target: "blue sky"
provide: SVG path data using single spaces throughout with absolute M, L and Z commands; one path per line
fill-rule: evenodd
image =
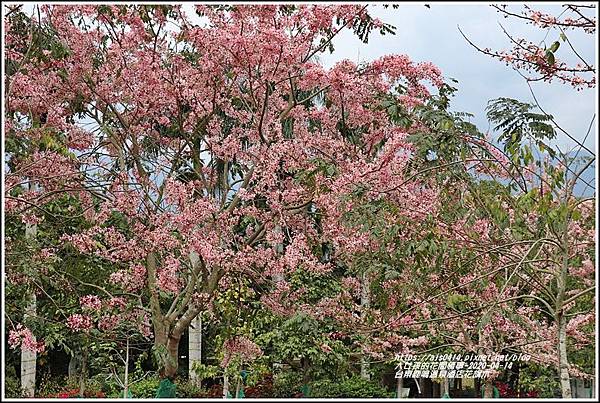
M 380 5 L 370 6 L 371 14 L 396 27 L 396 35 L 381 36 L 377 31 L 373 33 L 368 44 L 364 44 L 349 31 L 342 32 L 334 42 L 335 54 L 321 54 L 321 61 L 327 67 L 332 66 L 336 61 L 347 58 L 355 62 L 371 60 L 385 54 L 406 54 L 416 61 L 431 61 L 441 69 L 444 75 L 458 80 L 458 92 L 453 103 L 456 110 L 474 113 L 473 122 L 483 131 L 491 130 L 485 116 L 484 110 L 488 100 L 503 96 L 534 103 L 526 81 L 508 66 L 477 51 L 467 43 L 458 30 L 457 25 L 477 45 L 494 49 L 509 49 L 510 43 L 499 24 L 500 22 L 509 33 L 537 42 L 543 39 L 547 32 L 526 24 L 521 20 L 502 18 L 496 10 L 484 3 L 445 3 L 430 3 L 430 9 L 421 4 L 409 4 L 401 3 L 399 9 L 385 8 Z M 532 83 L 534 92 L 544 110 L 553 115 L 559 124 L 576 138 L 583 139 L 596 109 L 595 89 L 576 91 L 569 86 L 557 83 Z M 597 57 L 594 36 L 569 31 L 568 37 L 585 59 L 594 63 Z M 537 9 L 558 15 L 562 10 L 560 3 L 547 3 L 542 6 L 531 4 Z M 555 143 L 564 151 L 575 144 L 565 136 L 560 134 Z M 595 124 L 585 145 L 595 151 Z M 557 52 L 557 57 L 572 60 L 565 46 Z M 547 38 L 549 44 L 558 39 L 559 32 L 551 32 Z M 520 3 L 511 3 L 512 10 L 521 10 Z

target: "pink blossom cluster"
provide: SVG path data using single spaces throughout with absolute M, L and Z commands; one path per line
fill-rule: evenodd
M 41 260 L 47 260 L 51 259 L 56 256 L 55 253 L 55 249 L 53 248 L 43 248 L 39 251 L 38 255 Z
M 10 330 L 8 340 L 9 346 L 13 349 L 20 347 L 24 350 L 40 353 L 44 351 L 45 347 L 45 343 L 42 341 L 37 341 L 31 330 L 18 323 L 15 328 Z
M 111 332 L 121 325 L 134 326 L 144 337 L 149 338 L 152 336 L 152 327 L 150 322 L 150 318 L 148 313 L 141 309 L 133 309 L 133 310 L 116 314 L 105 314 L 100 317 L 97 325 L 99 330 L 106 332 Z
M 88 315 L 76 314 L 72 314 L 67 320 L 67 325 L 71 330 L 76 331 L 82 331 L 87 332 L 93 327 L 93 323 L 92 318 Z
M 158 277 L 157 280 L 158 287 L 162 290 L 166 292 L 173 293 L 178 293 L 182 286 L 182 282 L 179 278 L 180 263 L 178 259 L 172 256 L 168 256 L 164 261 L 163 265 L 158 269 L 157 274 Z
M 29 177 L 36 178 L 36 182 L 44 191 L 63 190 L 66 188 L 77 186 L 77 182 L 80 177 L 80 173 L 78 169 L 78 162 L 70 157 L 53 151 L 45 150 L 47 151 L 34 152 L 27 163 L 27 169 L 20 174 Z
M 580 329 L 584 326 L 594 322 L 595 317 L 595 313 L 589 313 L 587 314 L 581 314 L 574 317 L 568 322 L 566 328 L 567 334 L 575 340 L 579 344 L 584 344 L 588 343 L 591 339 L 591 334 Z
M 122 297 L 112 297 L 106 303 L 107 308 L 116 309 L 122 310 L 125 309 L 125 308 L 127 304 L 126 299 Z
M 131 265 L 129 269 L 123 269 L 113 272 L 110 276 L 109 281 L 114 284 L 119 286 L 129 292 L 138 292 L 146 285 L 146 269 L 142 264 L 135 264 Z
M 291 291 L 290 285 L 287 281 L 283 280 L 277 282 L 275 288 L 269 293 L 261 296 L 261 303 L 276 315 L 285 316 L 290 316 L 296 311 L 288 298 Z
M 105 227 L 95 226 L 78 234 L 70 235 L 64 235 L 61 239 L 72 243 L 75 248 L 81 253 L 85 254 L 89 254 L 93 253 L 113 262 L 125 262 L 140 259 L 144 256 L 144 251 L 136 240 L 132 239 L 128 239 L 116 229 L 113 227 Z
M 223 345 L 224 356 L 221 362 L 221 367 L 226 368 L 234 358 L 238 357 L 245 362 L 250 362 L 261 356 L 263 353 L 259 346 L 251 340 L 245 336 L 236 336 L 225 341 Z
M 120 323 L 123 318 L 120 314 L 106 314 L 101 317 L 98 322 L 98 328 L 102 331 L 108 332 L 112 330 Z
M 143 336 L 147 338 L 151 338 L 153 334 L 153 328 L 151 322 L 150 316 L 148 313 L 138 309 L 137 316 L 137 325 L 138 323 L 137 329 Z
M 555 80 L 570 85 L 577 90 L 596 87 L 596 78 L 594 74 L 595 69 L 591 61 L 583 63 L 568 63 L 555 57 L 552 61 L 548 59 L 547 49 L 534 42 L 529 41 L 523 38 L 513 38 L 515 45 L 509 50 L 493 51 L 489 48 L 483 49 L 484 53 L 496 58 L 517 69 L 529 73 L 529 79 L 533 81 L 542 81 L 551 82 Z M 557 21 L 552 17 L 545 17 L 539 12 L 533 12 L 531 19 L 535 24 L 557 26 Z M 576 27 L 572 20 L 566 20 L 559 25 L 565 26 Z M 590 31 L 590 27 L 595 27 L 595 23 L 588 26 L 579 26 L 584 31 Z
M 40 224 L 43 220 L 43 216 L 42 216 L 35 214 L 35 212 L 31 210 L 27 210 L 21 214 L 21 221 L 26 224 L 32 225 L 32 226 Z
M 326 343 L 322 343 L 321 345 L 320 343 L 320 348 L 323 352 L 328 353 L 332 352 L 334 350 Z
M 530 6 L 524 5 L 525 10 L 520 14 L 523 16 L 531 20 L 532 23 L 537 26 L 544 29 L 560 26 L 564 29 L 569 29 L 584 28 L 586 32 L 591 33 L 595 32 L 595 28 L 596 18 L 582 14 L 582 8 L 577 5 L 573 5 L 565 10 L 566 11 L 574 12 L 575 19 L 567 16 L 565 16 L 562 20 L 559 18 L 547 13 L 532 9 Z M 565 13 L 561 13 L 562 16 Z
M 589 259 L 585 259 L 587 260 L 583 260 L 580 267 L 569 267 L 569 273 L 576 277 L 585 278 L 595 273 L 595 266 L 593 261 Z
M 62 241 L 71 242 L 76 249 L 81 253 L 85 254 L 89 254 L 93 253 L 97 246 L 96 241 L 93 237 L 93 233 L 88 231 L 73 235 L 63 235 L 61 238 Z
M 346 277 L 342 279 L 342 284 L 343 290 L 349 293 L 354 296 L 359 295 L 361 289 L 360 285 L 360 281 L 357 278 L 353 277 Z
M 99 297 L 95 295 L 85 295 L 87 296 L 80 297 L 79 301 L 82 308 L 86 310 L 97 311 L 101 309 L 102 305 L 102 303 Z

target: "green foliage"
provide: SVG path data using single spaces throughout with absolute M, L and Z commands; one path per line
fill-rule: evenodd
M 470 299 L 468 296 L 460 294 L 452 293 L 454 294 L 449 294 L 447 299 L 447 303 L 449 307 L 460 312 L 465 311 L 465 305 Z
M 152 347 L 153 356 L 154 360 L 158 367 L 169 366 L 177 366 L 176 358 L 171 357 L 171 356 L 167 349 L 165 345 L 158 345 L 154 344 Z
M 188 381 L 182 381 L 176 383 L 176 393 L 178 398 L 196 398 L 202 396 L 204 392 L 202 388 L 198 387 L 197 385 L 192 382 Z
M 14 28 L 10 31 L 19 33 L 21 37 L 14 41 L 15 44 L 10 47 L 24 54 L 28 52 L 29 57 L 39 62 L 47 62 L 51 60 L 62 60 L 72 52 L 57 38 L 56 32 L 48 25 L 36 24 L 31 24 L 31 18 L 24 12 L 20 10 L 10 14 L 9 21 Z M 7 74 L 12 75 L 16 73 L 21 66 L 15 60 L 7 59 Z M 31 40 L 28 39 L 31 34 Z
M 88 385 L 92 385 L 92 387 L 102 391 L 107 397 L 122 397 L 123 390 L 116 382 L 113 377 L 107 377 L 106 373 L 99 373 L 94 375 L 87 379 L 86 384 Z
M 368 43 L 368 39 L 369 33 L 373 30 L 374 26 L 373 19 L 369 16 L 366 18 L 356 18 L 352 26 L 355 33 L 363 43 Z M 378 32 L 382 35 L 390 34 L 395 35 L 396 27 L 392 25 L 384 22 Z
M 199 379 L 201 381 L 208 378 L 213 378 L 217 376 L 221 370 L 219 366 L 213 365 L 208 365 L 201 363 L 195 362 L 193 365 L 192 370 L 195 372 Z
M 301 388 L 303 384 L 303 378 L 301 374 L 297 372 L 293 371 L 283 371 L 275 376 L 273 387 L 273 397 L 278 398 L 289 398 L 294 397 L 300 393 Z
M 324 380 L 316 382 L 310 384 L 311 388 L 311 397 L 336 398 L 386 398 L 393 397 L 393 392 L 388 391 L 378 383 L 373 381 L 363 379 L 357 376 L 341 380 Z
M 39 396 L 47 396 L 56 394 L 64 390 L 79 388 L 78 379 L 74 378 L 70 378 L 66 376 L 52 377 L 49 372 L 45 372 L 41 377 L 39 381 L 39 385 L 36 389 L 36 394 Z
M 547 150 L 553 156 L 553 151 L 543 140 L 556 138 L 556 132 L 551 122 L 553 117 L 547 114 L 533 112 L 537 108 L 533 105 L 510 98 L 501 97 L 496 99 L 489 101 L 486 110 L 488 119 L 495 124 L 494 130 L 501 130 L 499 141 L 504 143 L 504 150 L 511 155 L 515 154 L 519 151 L 523 152 L 528 150 L 520 150 L 523 140 L 530 140 L 541 150 Z
M 559 41 L 555 41 L 550 47 L 550 48 L 546 49 L 545 54 L 546 59 L 548 63 L 548 64 L 553 65 L 555 64 L 555 54 L 559 47 L 560 47 L 560 43 Z M 561 39 L 566 37 L 562 36 L 565 34 L 561 34 Z
M 530 361 L 527 366 L 522 367 L 519 372 L 519 385 L 522 390 L 529 391 L 537 391 L 540 398 L 552 398 L 560 396 L 560 384 L 554 368 L 542 366 Z
M 327 333 L 336 330 L 332 324 L 319 322 L 315 319 L 303 314 L 298 314 L 284 320 L 272 317 L 270 322 L 264 322 L 256 339 L 257 344 L 266 352 L 266 356 L 261 359 L 265 360 L 269 359 L 275 362 L 286 363 L 292 366 L 306 377 L 314 379 L 327 375 L 335 374 L 340 377 L 350 371 L 348 359 L 350 348 L 341 341 L 328 338 Z M 321 347 L 325 343 L 331 348 L 331 352 L 325 352 Z M 307 366 L 302 366 L 303 362 Z
M 4 381 L 5 393 L 5 397 L 10 398 L 21 398 L 21 391 L 20 380 L 15 376 L 11 376 L 7 375 Z
M 159 384 L 160 380 L 156 377 L 150 377 L 129 386 L 133 397 L 136 398 L 155 398 L 156 394 Z

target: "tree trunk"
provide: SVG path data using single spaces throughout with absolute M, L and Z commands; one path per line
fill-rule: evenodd
M 201 364 L 202 360 L 202 320 L 201 315 L 198 315 L 192 322 L 191 326 L 189 328 L 188 353 L 189 357 L 188 374 L 190 381 L 197 386 L 200 387 L 200 379 L 197 373 L 194 369 L 195 366 Z
M 23 397 L 33 398 L 35 394 L 36 372 L 36 366 L 37 352 L 21 348 L 21 381 Z M 37 306 L 35 293 L 33 291 L 29 296 L 29 303 L 26 309 L 24 317 L 35 316 Z
M 369 308 L 370 302 L 370 290 L 367 273 L 365 271 L 361 277 L 361 316 L 365 317 L 365 311 Z M 369 381 L 370 377 L 369 369 L 370 367 L 368 359 L 364 352 L 361 355 L 361 378 Z
M 194 367 L 202 363 L 202 320 L 201 315 L 197 315 L 192 321 L 188 329 L 188 378 L 193 384 L 199 387 L 201 386 L 201 381 L 197 373 L 194 369 Z M 195 252 L 191 251 L 189 256 L 192 267 L 196 267 L 199 263 L 199 255 Z
M 26 349 L 21 349 L 21 384 L 23 397 L 29 398 L 33 398 L 35 394 L 37 353 L 34 351 L 30 351 Z M 28 304 L 25 311 L 24 318 L 25 319 L 30 316 L 36 317 L 37 303 L 35 292 L 31 292 L 28 296 Z M 25 239 L 28 241 L 36 238 L 37 232 L 37 225 L 35 224 L 25 223 Z M 35 190 L 35 184 L 31 184 L 27 187 L 32 190 Z
M 168 335 L 163 331 L 155 334 L 155 347 L 163 350 L 166 354 L 161 356 L 161 364 L 164 371 L 164 376 L 170 378 L 174 378 L 177 372 L 178 366 L 178 353 L 179 343 L 181 336 L 172 334 Z
M 79 353 L 73 352 L 73 354 L 70 358 L 69 364 L 68 367 L 68 377 L 71 381 L 75 382 L 81 366 L 81 357 Z
M 563 241 L 563 252 L 561 269 L 557 281 L 556 316 L 556 320 L 558 328 L 558 371 L 561 387 L 562 397 L 570 399 L 572 398 L 570 382 L 570 377 L 568 372 L 569 366 L 567 352 L 567 340 L 566 329 L 567 321 L 566 312 L 564 309 L 564 304 L 567 286 L 567 279 L 569 263 L 569 257 L 567 252 L 569 248 L 568 230 L 565 230 Z
M 165 375 L 171 377 L 175 377 L 178 367 L 178 349 L 179 345 L 180 337 L 169 336 L 167 344 L 167 349 L 170 359 L 167 366 L 165 368 Z
M 283 370 L 283 364 L 278 362 L 274 362 L 272 371 L 274 375 L 280 374 Z M 274 285 L 276 285 L 284 280 L 284 275 L 280 273 L 276 273 L 271 276 Z M 283 243 L 278 243 L 275 248 L 277 254 L 280 255 L 283 253 L 284 247 Z M 281 232 L 281 226 L 276 226 L 276 231 Z
M 483 398 L 493 398 L 493 385 L 491 381 L 487 380 L 486 380 L 484 385 L 484 389 Z
M 398 398 L 402 398 L 403 386 L 403 379 L 402 377 L 398 377 L 397 379 L 396 396 Z
M 302 385 L 304 397 L 310 397 L 311 392 L 308 386 L 309 383 L 311 379 L 310 378 L 311 375 L 309 371 L 310 369 L 310 362 L 309 358 L 305 357 L 304 356 L 301 360 L 302 367 L 303 373 L 303 387 Z
M 187 310 L 180 316 L 181 312 L 176 310 L 167 316 L 162 313 L 158 292 L 158 287 L 156 283 L 156 256 L 152 252 L 147 255 L 147 270 L 148 288 L 150 295 L 150 301 L 155 340 L 154 344 L 160 357 L 162 368 L 164 372 L 164 376 L 172 378 L 175 376 L 178 368 L 179 348 L 179 343 L 182 335 L 192 322 L 206 307 L 202 307 L 195 304 L 186 304 Z M 224 272 L 223 270 L 214 270 L 208 277 L 202 289 L 203 292 L 212 296 L 217 287 L 218 283 Z
M 128 377 L 129 371 L 128 373 L 129 367 L 129 337 L 128 335 L 126 342 L 126 355 L 125 362 L 124 383 L 124 393 L 123 398 L 127 398 L 128 392 Z
M 81 373 L 79 379 L 79 395 L 80 397 L 84 397 L 86 383 L 87 361 L 88 355 L 87 348 L 83 350 L 82 359 Z
M 227 372 L 226 373 L 227 369 L 226 367 L 224 374 L 223 393 L 223 399 L 227 399 L 229 392 L 229 378 Z
M 567 352 L 566 321 L 566 317 L 564 314 L 559 316 L 559 333 L 558 342 L 559 364 L 559 372 L 562 395 L 563 398 L 571 399 L 572 397 L 569 372 L 568 373 L 569 366 Z

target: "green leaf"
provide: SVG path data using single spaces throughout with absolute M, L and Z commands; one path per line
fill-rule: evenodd
M 451 129 L 453 126 L 453 122 L 450 120 L 444 120 L 442 123 L 442 129 L 447 130 Z

